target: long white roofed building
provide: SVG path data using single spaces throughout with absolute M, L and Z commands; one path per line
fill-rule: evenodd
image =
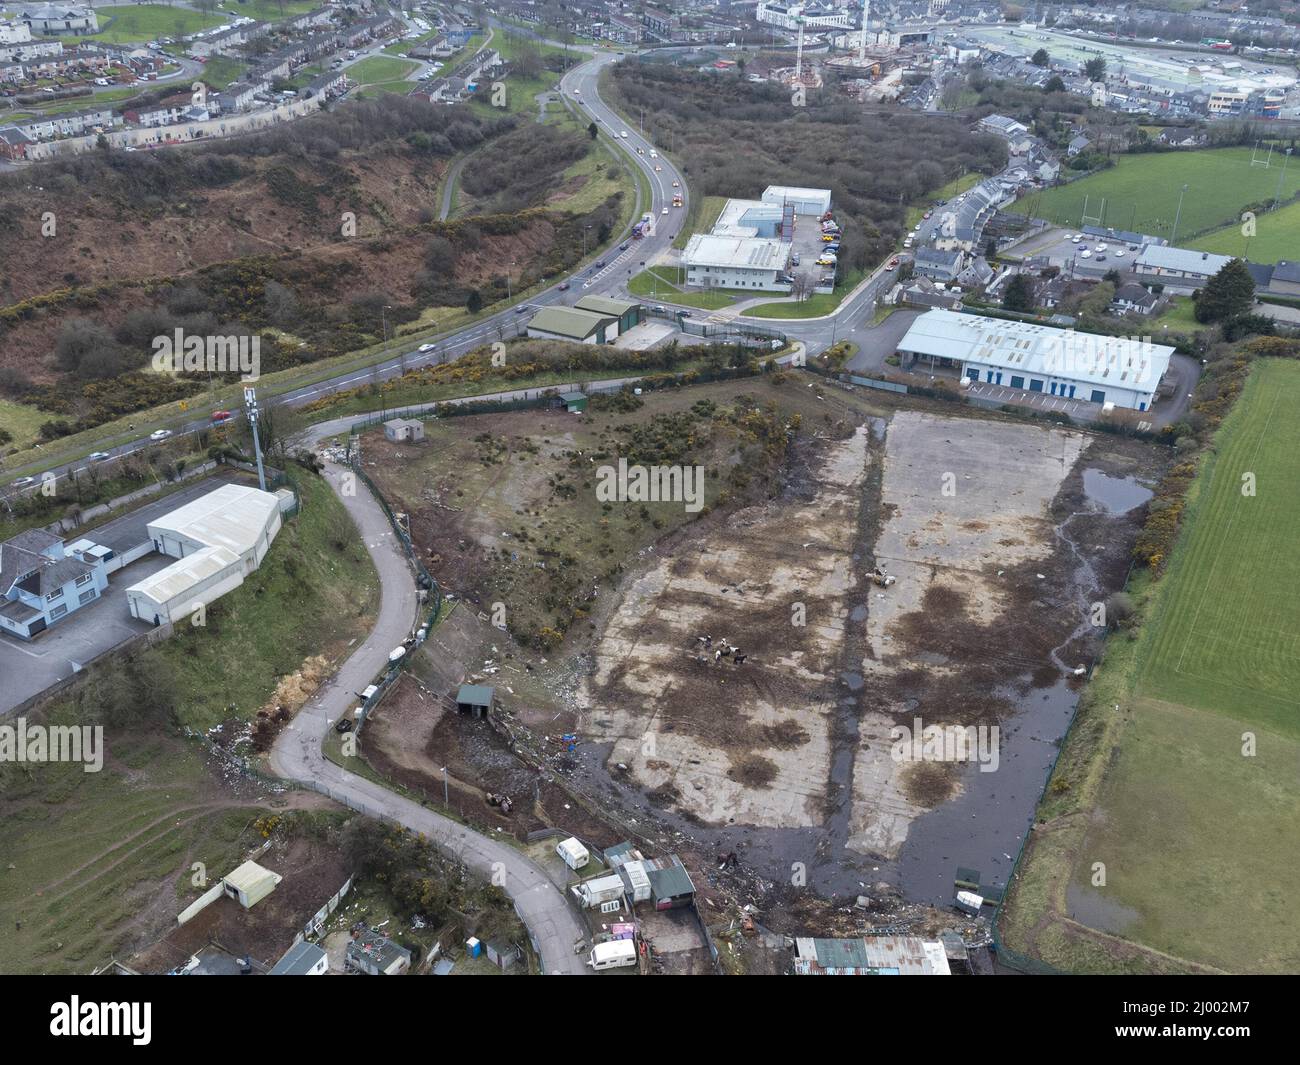
M 1029 323 L 935 309 L 918 317 L 897 345 L 900 355 L 958 367 L 962 378 L 1071 399 L 1144 411 L 1150 408 L 1174 350 L 1170 346 L 1152 344 L 1140 338 L 1103 336 Z
M 207 604 L 239 586 L 260 564 L 280 529 L 282 501 L 278 495 L 245 486 L 232 484 L 223 486 L 148 524 L 148 532 L 155 550 L 178 560 L 126 590 L 128 609 L 133 617 L 157 624 L 180 621 L 191 615 L 196 606 Z

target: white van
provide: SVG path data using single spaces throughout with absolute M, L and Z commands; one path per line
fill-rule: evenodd
M 635 944 L 632 940 L 620 939 L 598 944 L 591 951 L 587 963 L 594 971 L 635 965 L 637 960 Z

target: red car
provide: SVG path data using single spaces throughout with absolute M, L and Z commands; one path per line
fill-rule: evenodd
M 213 424 L 218 424 L 223 423 L 231 419 L 232 413 L 227 410 L 212 411 L 211 420 Z
M 893 268 L 898 266 L 900 261 L 899 257 L 895 257 L 890 260 L 888 264 L 889 268 Z

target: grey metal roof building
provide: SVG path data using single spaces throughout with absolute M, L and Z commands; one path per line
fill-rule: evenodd
M 1102 336 L 1031 323 L 932 309 L 916 319 L 898 344 L 899 353 L 960 367 L 961 378 L 1073 399 L 1140 410 L 1148 410 L 1175 349 L 1135 338 Z
M 1197 281 L 1203 281 L 1216 274 L 1231 260 L 1230 256 L 1174 247 L 1146 246 L 1139 254 L 1134 264 L 1135 273 L 1145 275 Z

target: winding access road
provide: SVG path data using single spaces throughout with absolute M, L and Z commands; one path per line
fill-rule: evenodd
M 399 541 L 379 504 L 361 483 L 352 491 L 344 491 L 348 468 L 326 462 L 325 476 L 353 519 L 378 572 L 381 589 L 380 611 L 370 634 L 299 713 L 271 748 L 270 765 L 278 775 L 324 794 L 364 814 L 393 821 L 425 836 L 438 848 L 484 878 L 503 887 L 530 932 L 547 974 L 588 974 L 584 956 L 574 954 L 574 943 L 586 937 L 586 930 L 563 893 L 532 860 L 509 844 L 490 838 L 326 759 L 321 746 L 331 726 L 358 703 L 358 693 L 385 669 L 389 653 L 410 635 L 417 621 L 418 599 L 413 573 Z M 321 439 L 346 430 L 354 419 L 346 418 L 314 427 L 308 444 L 315 446 Z

